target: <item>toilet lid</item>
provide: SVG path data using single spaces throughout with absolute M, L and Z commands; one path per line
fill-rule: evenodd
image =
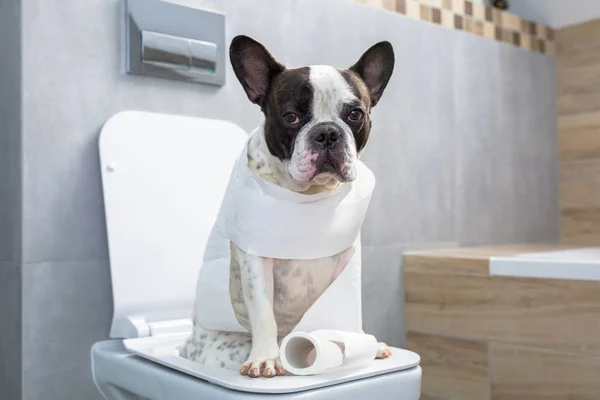
M 140 336 L 131 325 L 132 319 L 149 323 L 192 318 L 196 284 L 205 245 L 215 220 L 234 164 L 248 138 L 247 133 L 235 124 L 225 121 L 132 111 L 117 114 L 108 120 L 101 131 L 99 145 L 109 249 L 114 309 L 111 336 L 127 338 Z

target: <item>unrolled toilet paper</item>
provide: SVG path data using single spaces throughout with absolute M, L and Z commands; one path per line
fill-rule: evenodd
M 376 357 L 378 349 L 378 343 L 375 337 L 371 335 L 351 332 L 330 330 L 320 330 L 309 333 L 301 332 L 293 332 L 284 338 L 280 347 L 280 356 L 283 367 L 288 372 L 295 375 L 314 375 L 350 368 L 356 368 L 370 365 Z
M 361 294 L 361 263 L 360 232 L 375 184 L 375 176 L 364 163 L 356 161 L 357 177 L 353 182 L 343 183 L 334 190 L 308 195 L 291 191 L 264 180 L 248 168 L 247 146 L 242 152 L 233 170 L 213 229 L 206 245 L 198 280 L 194 319 L 200 325 L 209 330 L 233 332 L 248 332 L 247 328 L 240 324 L 232 305 L 230 289 L 231 242 L 249 255 L 286 260 L 309 260 L 333 256 L 349 249 L 353 249 L 353 255 L 339 276 L 314 303 L 305 314 L 297 326 L 298 330 L 309 332 L 320 329 L 329 329 L 360 332 L 362 327 Z

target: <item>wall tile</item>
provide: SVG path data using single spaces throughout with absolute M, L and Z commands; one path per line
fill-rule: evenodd
M 496 44 L 479 48 L 478 43 L 474 38 L 464 36 L 458 44 L 452 60 L 456 72 L 453 77 L 454 93 L 454 111 L 456 122 L 457 137 L 453 146 L 457 159 L 456 182 L 456 234 L 460 244 L 476 240 L 483 242 L 490 241 L 497 227 L 493 226 L 493 210 L 502 206 L 502 202 L 494 202 L 497 195 L 497 188 L 503 183 L 493 181 L 493 156 L 502 149 L 494 148 L 496 131 L 493 120 L 494 107 L 500 100 L 497 95 L 499 87 L 498 54 L 500 45 Z M 509 170 L 505 164 L 504 171 Z M 504 179 L 510 181 L 510 176 Z
M 0 54 L 9 55 L 0 62 L 0 225 L 0 261 L 20 263 L 21 259 L 21 86 L 21 51 L 20 34 L 21 6 L 19 1 L 3 1 L 0 7 Z
M 597 245 L 600 241 L 600 211 L 599 204 L 600 182 L 598 178 L 598 167 L 600 163 L 600 135 L 598 134 L 600 126 L 600 59 L 598 51 L 600 47 L 600 19 L 561 29 L 557 33 L 558 94 L 560 174 L 560 196 L 562 239 L 570 243 L 577 243 L 581 245 Z
M 466 59 L 458 53 L 454 61 L 463 67 L 456 70 L 465 72 L 456 76 L 456 89 L 455 110 L 460 126 L 461 135 L 456 152 L 459 158 L 457 213 L 458 240 L 463 245 L 558 240 L 557 218 L 549 217 L 558 213 L 557 174 L 556 150 L 557 146 L 554 86 L 554 62 L 546 57 L 531 53 L 515 52 L 513 48 L 501 45 L 475 51 L 473 42 L 465 41 L 464 52 L 477 54 L 478 61 L 471 60 L 467 66 Z
M 97 341 L 107 339 L 112 315 L 112 298 L 108 263 L 104 261 L 30 264 L 23 267 L 23 395 L 25 399 L 102 399 L 93 383 L 90 365 L 90 348 Z
M 366 333 L 375 335 L 377 339 L 393 346 L 403 346 L 405 342 L 404 318 L 403 313 L 404 307 L 402 271 L 402 249 L 398 246 L 369 246 L 362 248 L 362 267 L 363 327 Z
M 0 392 L 3 399 L 12 400 L 16 400 L 21 399 L 21 375 L 22 357 L 21 336 L 22 332 L 21 317 L 21 268 L 19 264 L 0 263 L 0 321 L 3 321 L 0 325 Z

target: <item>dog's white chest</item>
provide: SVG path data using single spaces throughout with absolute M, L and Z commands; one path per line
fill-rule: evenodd
M 298 324 L 306 313 L 317 300 L 335 281 L 342 273 L 355 252 L 354 246 L 334 256 L 313 260 L 274 260 L 273 277 L 273 310 L 280 338 L 290 333 Z M 238 260 L 235 264 L 230 275 L 230 295 L 236 318 L 244 328 L 250 330 L 248 310 L 244 301 L 239 269 L 236 270 L 238 264 L 242 264 L 243 260 Z

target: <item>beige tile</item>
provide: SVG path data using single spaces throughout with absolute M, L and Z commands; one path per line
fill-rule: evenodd
M 474 31 L 474 23 L 472 19 L 468 17 L 465 17 L 464 22 L 464 30 L 468 32 L 473 33 Z
M 385 10 L 392 11 L 396 11 L 396 0 L 382 0 L 382 4 L 381 5 Z
M 485 21 L 483 28 L 484 30 L 484 37 L 488 38 L 489 39 L 495 39 L 495 27 L 493 23 Z
M 420 4 L 420 19 L 423 21 L 431 21 L 431 8 L 426 4 Z
M 520 47 L 527 50 L 531 50 L 531 39 L 530 35 L 526 34 L 521 34 L 521 43 Z
M 485 19 L 485 3 L 475 2 L 473 4 L 473 19 L 477 20 L 478 21 L 484 21 Z
M 426 0 L 426 1 L 431 7 L 442 8 L 443 4 L 443 1 L 441 0 Z
M 406 0 L 406 15 L 411 18 L 416 19 L 420 19 L 420 3 L 414 0 Z
M 452 11 L 445 9 L 443 10 L 442 11 L 442 25 L 448 28 L 454 28 L 454 15 Z
M 448 10 L 452 10 L 452 0 L 443 0 L 442 3 L 443 8 Z
M 557 400 L 561 399 L 584 400 L 598 400 L 600 393 L 600 358 L 563 354 L 549 351 L 523 348 L 507 345 L 492 343 L 490 355 L 492 390 L 492 399 L 497 400 Z
M 422 391 L 431 395 L 447 398 L 466 400 L 484 400 L 489 399 L 488 364 L 487 357 L 488 346 L 486 342 L 445 338 L 440 336 L 407 331 L 407 348 L 421 355 L 421 366 L 423 370 Z
M 491 340 L 575 352 L 600 355 L 600 336 L 595 333 L 600 320 L 600 286 L 597 282 L 499 277 L 479 275 L 457 275 L 445 273 L 425 273 L 405 271 L 404 277 L 405 299 L 405 323 L 407 329 L 475 340 Z M 595 218 L 600 222 L 600 209 Z
M 484 35 L 484 31 L 483 22 L 479 20 L 473 20 L 473 27 L 474 25 L 473 33 L 478 34 L 476 35 L 482 36 Z
M 465 0 L 453 0 L 452 7 L 453 12 L 456 14 L 463 16 L 465 15 Z
M 493 21 L 497 28 L 498 27 L 502 28 L 503 27 L 503 23 L 504 13 L 501 11 L 495 8 L 492 9 Z
M 521 25 L 520 18 L 515 15 L 508 12 L 504 12 L 502 15 L 502 24 L 503 28 L 508 29 L 514 31 L 520 31 L 521 27 Z

